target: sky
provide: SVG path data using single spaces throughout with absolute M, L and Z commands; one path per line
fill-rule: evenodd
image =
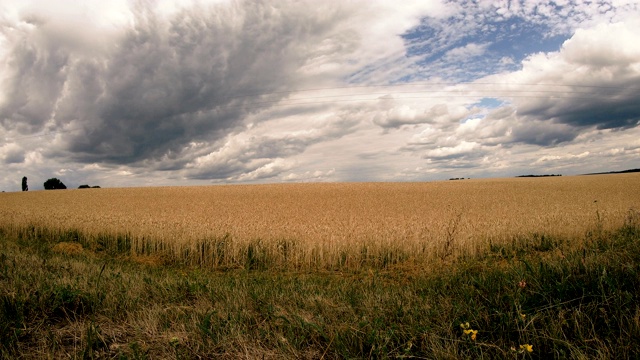
M 384 181 L 435 181 L 456 178 L 510 177 L 527 174 L 578 174 L 640 168 L 640 0 L 486 1 L 482 0 L 364 1 L 224 1 L 61 1 L 0 0 L 0 191 L 20 191 L 22 177 L 27 176 L 30 190 L 42 190 L 44 181 L 55 176 L 72 189 L 84 184 L 106 187 L 168 186 L 252 183 Z

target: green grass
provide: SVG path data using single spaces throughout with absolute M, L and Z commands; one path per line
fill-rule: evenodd
M 547 358 L 594 359 L 640 358 L 640 229 L 637 219 L 630 217 L 625 226 L 614 232 L 595 231 L 585 235 L 583 247 L 569 246 L 567 239 L 556 239 L 537 234 L 514 240 L 512 244 L 493 245 L 480 255 L 435 263 L 423 268 L 372 267 L 358 271 L 333 272 L 321 271 L 297 272 L 258 267 L 241 270 L 216 271 L 175 265 L 155 266 L 137 264 L 122 254 L 107 251 L 67 255 L 52 250 L 56 242 L 78 240 L 74 232 L 51 237 L 42 229 L 34 229 L 28 234 L 12 237 L 0 229 L 0 354 L 1 358 L 166 359 L 217 358 L 302 358 L 320 359 L 367 358 L 488 359 Z M 477 334 L 475 340 L 459 325 L 467 323 Z M 520 348 L 527 343 L 533 346 L 532 353 Z

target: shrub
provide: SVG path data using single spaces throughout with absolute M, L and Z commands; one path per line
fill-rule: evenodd
M 44 182 L 44 186 L 45 190 L 65 189 L 67 188 L 62 181 L 56 178 L 51 178 Z

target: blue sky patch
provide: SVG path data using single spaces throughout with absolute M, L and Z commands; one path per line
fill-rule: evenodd
M 490 98 L 484 97 L 486 98 L 483 98 L 478 102 L 474 104 L 476 106 L 491 109 L 499 107 L 503 105 L 504 105 L 504 101 L 499 99 L 494 98 Z
M 515 17 L 505 20 L 499 19 L 476 23 L 470 22 L 464 17 L 456 17 L 441 21 L 430 18 L 424 18 L 419 26 L 402 35 L 407 47 L 406 56 L 416 58 L 416 64 L 421 70 L 420 78 L 426 79 L 434 76 L 445 77 L 453 81 L 472 81 L 496 72 L 516 70 L 523 59 L 534 53 L 558 51 L 570 34 L 549 36 L 548 26 L 526 21 L 525 19 Z M 419 78 L 414 74 L 413 80 Z

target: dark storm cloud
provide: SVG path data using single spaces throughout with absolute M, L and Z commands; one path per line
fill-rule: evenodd
M 579 134 L 579 130 L 574 127 L 562 124 L 556 124 L 548 122 L 538 121 L 527 121 L 513 127 L 513 131 L 511 141 L 541 146 L 553 146 L 574 140 Z
M 21 29 L 12 29 L 10 39 L 17 40 L 8 59 L 8 65 L 13 69 L 5 85 L 5 101 L 0 110 L 0 122 L 5 129 L 17 129 L 21 134 L 27 134 L 39 130 L 51 116 L 57 99 L 63 87 L 67 73 L 66 67 L 69 60 L 69 54 L 64 50 L 52 44 L 43 43 L 35 36 Z M 41 22 L 36 22 L 29 27 L 43 26 Z
M 559 124 L 563 124 L 575 127 L 589 127 L 594 126 L 598 129 L 622 129 L 635 127 L 640 124 L 640 103 L 638 99 L 640 88 L 622 84 L 620 87 L 602 88 L 591 91 L 588 95 L 574 94 L 568 99 L 559 100 L 550 99 L 523 106 L 519 109 L 519 115 L 528 118 L 549 120 Z
M 295 71 L 303 62 L 305 44 L 314 42 L 314 38 L 329 26 L 319 17 L 306 16 L 303 5 L 290 5 L 279 7 L 277 3 L 241 2 L 230 6 L 192 7 L 171 16 L 168 22 L 161 19 L 150 8 L 140 7 L 134 14 L 134 25 L 114 38 L 95 40 L 110 42 L 104 52 L 82 52 L 54 42 L 59 38 L 47 38 L 44 27 L 34 23 L 12 49 L 12 80 L 5 93 L 11 94 L 0 111 L 1 121 L 5 128 L 23 128 L 25 132 L 40 131 L 46 126 L 48 131 L 72 130 L 63 134 L 62 153 L 67 152 L 77 161 L 128 164 L 176 156 L 192 141 L 215 141 L 244 126 L 243 118 L 253 111 L 252 103 L 278 100 L 287 94 L 276 92 L 296 86 Z

